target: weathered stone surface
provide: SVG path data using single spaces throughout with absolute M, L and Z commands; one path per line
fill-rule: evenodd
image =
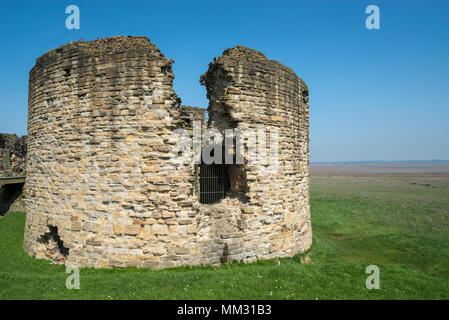
M 24 176 L 25 174 L 26 161 L 27 141 L 27 136 L 18 137 L 14 134 L 8 134 L 0 133 L 0 177 L 19 176 Z
M 223 131 L 228 128 L 233 128 L 242 132 L 263 128 L 268 133 L 274 129 L 279 129 L 278 156 L 278 169 L 275 174 L 267 174 L 260 170 L 264 163 L 248 164 L 248 155 L 245 154 L 245 165 L 234 174 L 237 178 L 236 192 L 250 199 L 246 203 L 240 203 L 240 212 L 232 213 L 233 217 L 223 217 L 223 222 L 218 224 L 217 230 L 223 229 L 220 235 L 226 245 L 229 239 L 241 241 L 237 246 L 246 252 L 255 253 L 260 259 L 291 255 L 304 251 L 310 247 L 312 240 L 309 199 L 309 128 L 308 87 L 291 69 L 276 61 L 267 59 L 264 54 L 252 49 L 240 46 L 226 50 L 209 65 L 209 69 L 201 78 L 201 83 L 206 86 L 209 102 L 209 126 Z M 229 249 L 229 258 L 234 259 L 235 250 Z M 249 256 L 242 256 L 243 261 L 247 261 Z M 264 249 L 268 246 L 272 249 L 268 252 Z
M 250 129 L 262 127 L 279 129 L 279 172 L 274 175 L 263 174 L 259 169 L 263 164 L 245 164 L 231 168 L 230 179 L 235 193 L 215 205 L 199 204 L 198 168 L 194 163 L 175 164 L 170 160 L 172 147 L 177 141 L 170 135 L 178 128 L 192 129 L 193 120 L 200 120 L 205 128 L 204 110 L 183 106 L 173 89 L 172 60 L 167 58 L 146 37 L 114 37 L 94 41 L 71 43 L 48 52 L 38 59 L 30 73 L 26 204 L 27 216 L 23 249 L 32 255 L 80 266 L 165 268 L 191 264 L 218 264 L 235 260 L 249 262 L 261 259 L 293 255 L 309 248 L 311 244 L 309 197 L 308 122 L 308 88 L 292 70 L 254 50 L 240 46 L 225 50 L 222 56 L 215 59 L 201 80 L 206 87 L 210 103 L 208 126 L 222 131 L 227 128 Z M 47 234 L 50 227 L 56 227 L 58 243 L 66 249 L 65 254 L 59 255 L 52 239 L 43 244 L 42 235 Z

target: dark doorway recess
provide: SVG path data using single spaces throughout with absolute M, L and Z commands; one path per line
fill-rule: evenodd
M 211 204 L 217 202 L 225 197 L 230 188 L 230 182 L 228 166 L 224 164 L 204 164 L 204 163 L 200 165 L 200 171 L 199 175 L 200 179 L 200 203 L 207 204 Z
M 23 186 L 25 184 L 21 183 L 16 183 L 18 184 L 8 184 L 1 186 L 0 187 L 0 215 L 3 215 L 8 212 L 12 203 L 21 195 Z

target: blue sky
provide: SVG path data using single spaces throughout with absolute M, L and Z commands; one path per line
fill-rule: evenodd
M 8 1 L 0 0 L 0 132 L 26 134 L 28 81 L 28 73 L 37 58 L 47 51 L 71 41 L 86 40 L 118 35 L 140 35 L 149 37 L 167 57 L 174 59 L 175 89 L 184 104 L 207 107 L 206 91 L 199 83 L 199 76 L 206 71 L 210 62 L 228 47 L 243 45 L 262 51 L 271 59 L 277 60 L 290 67 L 310 86 L 310 123 L 311 161 L 412 160 L 449 159 L 449 1 L 267 1 L 263 0 L 251 1 L 94 1 Z M 365 29 L 365 7 L 375 3 L 380 9 L 380 30 Z M 67 30 L 65 7 L 74 3 L 80 8 L 81 30 Z

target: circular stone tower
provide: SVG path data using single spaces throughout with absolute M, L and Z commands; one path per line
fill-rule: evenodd
M 311 246 L 312 238 L 309 198 L 309 125 L 308 86 L 291 69 L 276 61 L 267 59 L 263 53 L 243 46 L 238 46 L 226 50 L 209 65 L 209 69 L 201 78 L 201 83 L 206 86 L 209 103 L 208 111 L 210 126 L 222 131 L 232 128 L 244 138 L 243 166 L 230 166 L 230 184 L 246 201 L 241 219 L 245 221 L 244 225 L 253 227 L 245 230 L 243 243 L 248 251 L 263 259 L 293 255 L 305 251 Z
M 254 50 L 242 47 L 228 49 L 210 65 L 209 70 L 202 78 L 209 96 L 209 126 L 223 132 L 226 126 L 243 130 L 265 127 L 278 130 L 278 172 L 269 174 L 260 168 L 268 163 L 257 162 L 229 167 L 230 193 L 219 203 L 207 204 L 201 202 L 200 166 L 192 162 L 181 163 L 173 159 L 172 151 L 180 139 L 176 129 L 183 129 L 192 134 L 192 122 L 186 114 L 191 109 L 182 107 L 173 89 L 172 60 L 167 58 L 145 37 L 114 37 L 94 41 L 70 43 L 44 54 L 30 71 L 26 192 L 25 196 L 27 215 L 23 248 L 30 255 L 76 266 L 165 268 L 183 265 L 216 264 L 234 260 L 247 261 L 292 255 L 308 249 L 311 243 L 310 213 L 308 191 L 308 116 L 307 87 L 290 69 Z

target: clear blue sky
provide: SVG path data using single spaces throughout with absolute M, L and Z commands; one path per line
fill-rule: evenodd
M 244 45 L 264 52 L 269 58 L 277 60 L 290 67 L 310 86 L 310 121 L 311 161 L 388 160 L 412 160 L 449 159 L 449 1 L 266 1 L 262 0 L 252 1 L 94 1 L 8 1 L 0 0 L 0 132 L 26 134 L 28 73 L 40 55 L 67 42 L 119 35 L 140 35 L 149 37 L 167 57 L 174 59 L 175 89 L 184 104 L 207 107 L 206 91 L 199 83 L 199 76 L 207 70 L 209 62 L 229 47 Z M 67 30 L 65 7 L 70 4 L 78 5 L 81 12 L 81 30 Z M 370 3 L 380 7 L 380 30 L 365 29 L 365 9 Z

